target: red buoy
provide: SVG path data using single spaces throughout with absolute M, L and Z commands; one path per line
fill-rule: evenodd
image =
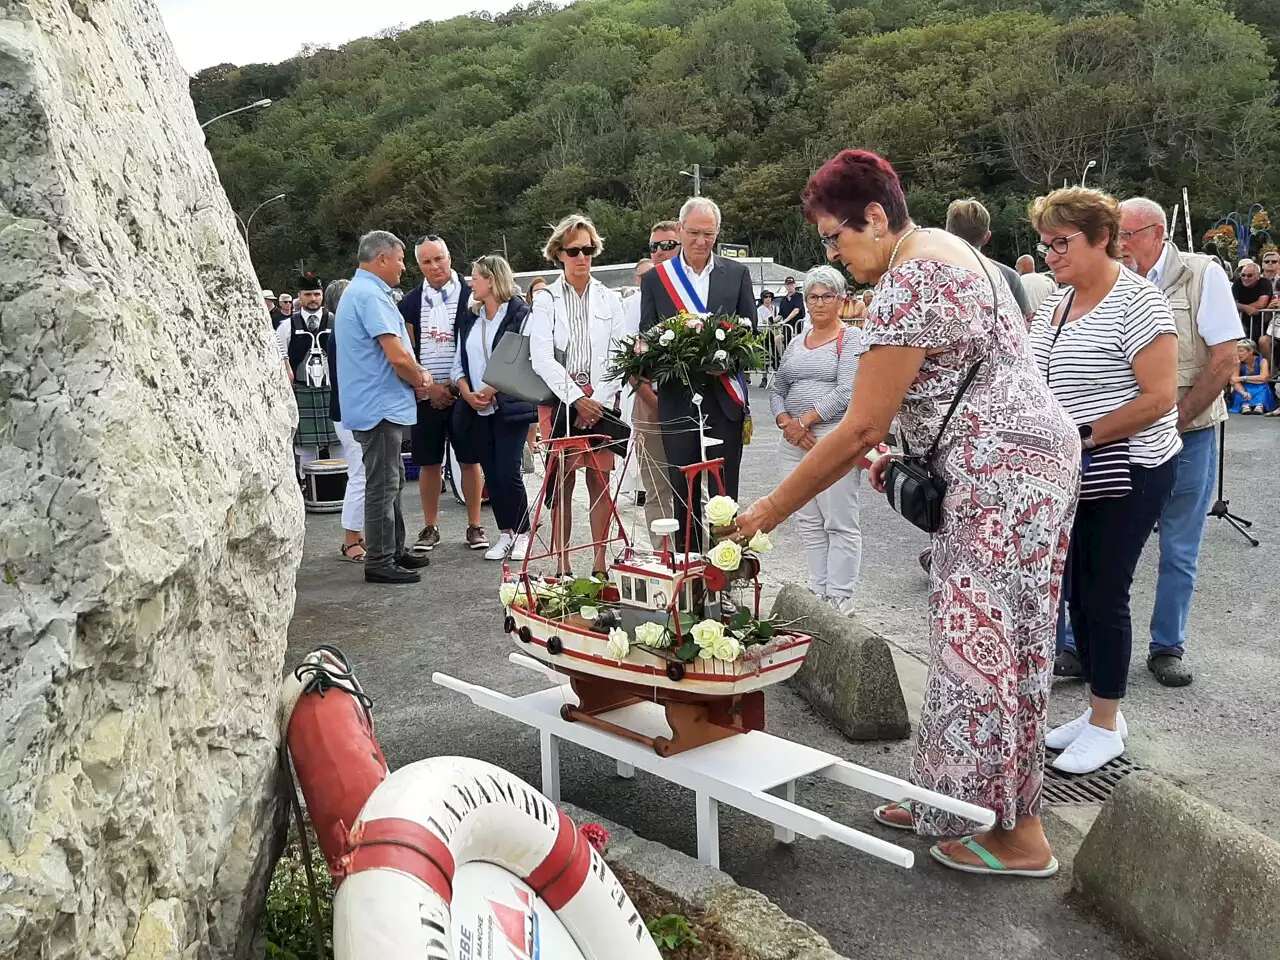
M 339 865 L 348 848 L 348 835 L 370 795 L 388 774 L 388 767 L 374 733 L 370 700 L 363 692 L 344 655 L 334 647 L 322 647 L 307 656 L 284 683 L 283 702 L 288 748 L 314 831 L 335 882 L 343 879 Z

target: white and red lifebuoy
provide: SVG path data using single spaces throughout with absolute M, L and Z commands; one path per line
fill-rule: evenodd
M 374 790 L 351 833 L 334 906 L 334 952 L 336 960 L 465 960 L 481 956 L 463 925 L 450 922 L 455 882 L 471 865 L 492 864 L 518 879 L 507 904 L 493 904 L 497 912 L 488 925 L 490 936 L 504 935 L 503 951 L 483 955 L 568 960 L 539 937 L 562 925 L 583 960 L 659 960 L 660 955 L 640 916 L 616 877 L 565 814 L 533 788 L 501 768 L 470 758 L 438 757 L 416 762 L 391 774 Z M 559 924 L 546 924 L 539 934 L 538 900 L 553 912 Z
M 281 718 L 288 748 L 317 838 L 333 876 L 338 877 L 338 864 L 345 853 L 349 831 L 372 792 L 387 776 L 388 768 L 374 733 L 369 703 L 341 650 L 324 646 L 309 654 L 286 679 L 282 691 Z

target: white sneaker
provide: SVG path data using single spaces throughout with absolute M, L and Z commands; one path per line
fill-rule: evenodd
M 852 597 L 845 598 L 831 597 L 827 597 L 826 601 L 836 613 L 842 616 L 849 617 L 853 616 L 854 608 Z
M 513 561 L 524 561 L 527 556 L 530 540 L 530 535 L 526 533 L 515 536 L 510 552 L 509 559 Z
M 1092 708 L 1087 708 L 1082 715 L 1071 721 L 1052 730 L 1046 737 L 1046 747 L 1051 750 L 1060 751 L 1066 750 L 1091 722 Z M 1122 713 L 1117 713 L 1117 730 L 1122 740 L 1128 738 L 1128 729 Z
M 1056 758 L 1052 764 L 1053 768 L 1062 772 L 1074 774 L 1082 774 L 1094 772 L 1112 760 L 1116 759 L 1124 753 L 1124 742 L 1119 730 L 1111 731 L 1087 723 L 1084 728 L 1066 750 Z
M 498 539 L 488 550 L 485 554 L 485 559 L 495 561 L 502 560 L 506 558 L 515 541 L 515 537 L 511 534 L 505 532 L 500 535 Z

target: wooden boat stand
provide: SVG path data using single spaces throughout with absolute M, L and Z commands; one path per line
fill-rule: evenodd
M 560 713 L 564 721 L 584 723 L 651 748 L 660 756 L 668 757 L 711 743 L 764 727 L 764 700 L 762 690 L 742 695 L 703 698 L 687 695 L 677 698 L 662 696 L 665 691 L 578 674 L 570 674 L 570 682 L 579 705 L 563 704 Z M 667 724 L 673 736 L 650 737 L 605 719 L 601 715 L 630 705 L 656 701 L 664 707 Z

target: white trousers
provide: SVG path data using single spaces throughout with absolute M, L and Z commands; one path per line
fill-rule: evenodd
M 820 597 L 830 597 L 843 600 L 853 595 L 860 571 L 862 552 L 862 538 L 859 519 L 859 488 L 863 471 L 854 469 L 798 509 L 794 514 L 806 554 L 809 573 L 809 590 Z M 791 474 L 807 452 L 780 437 L 778 451 L 779 464 L 784 475 Z
M 342 423 L 334 422 L 335 431 L 340 441 L 348 469 L 346 490 L 343 502 L 342 525 L 345 530 L 355 532 L 362 532 L 364 524 L 364 507 L 366 482 L 362 448 L 350 430 L 346 429 Z

